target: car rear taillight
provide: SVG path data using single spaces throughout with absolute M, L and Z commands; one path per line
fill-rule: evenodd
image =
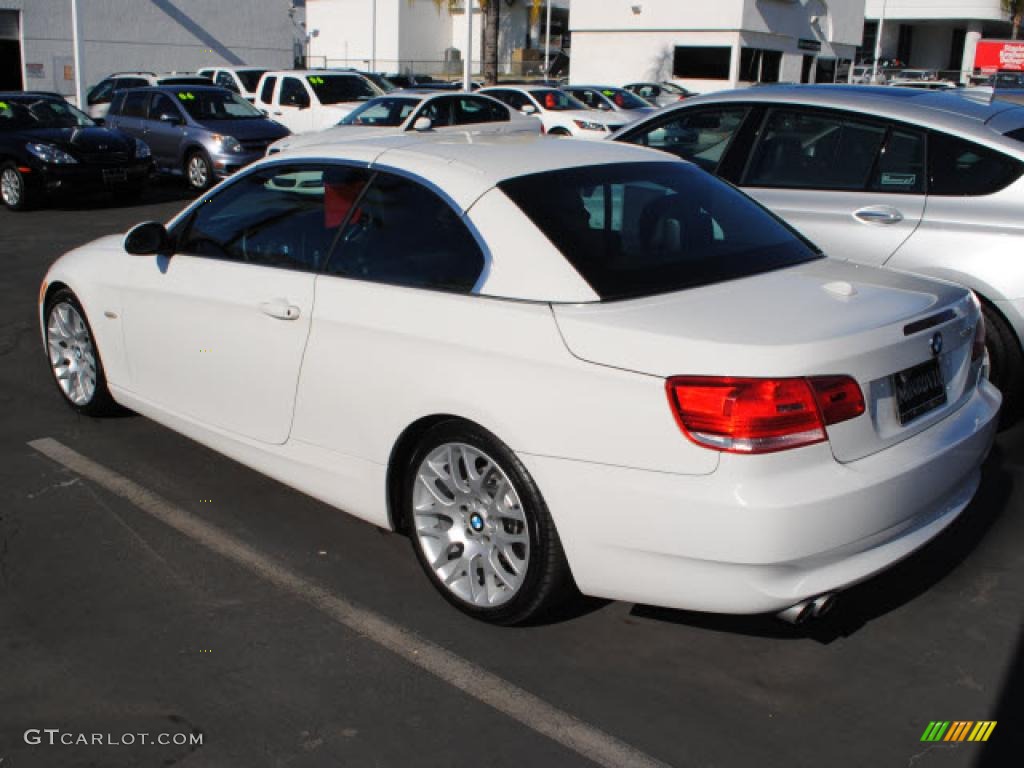
M 671 407 L 681 429 L 690 440 L 704 447 L 733 453 L 767 453 L 819 443 L 827 439 L 825 426 L 859 416 L 865 410 L 861 389 L 853 379 L 843 376 L 768 379 L 732 377 L 679 376 L 667 379 L 666 385 Z
M 984 316 L 979 313 L 978 322 L 975 331 L 972 346 L 971 359 L 972 363 L 983 359 L 985 355 L 985 345 L 986 329 Z

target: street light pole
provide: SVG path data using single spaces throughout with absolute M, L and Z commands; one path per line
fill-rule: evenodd
M 82 74 L 83 61 L 82 56 L 80 27 L 78 9 L 78 0 L 71 0 L 71 14 L 72 26 L 75 88 L 76 102 L 79 109 L 85 109 Z
M 377 72 L 376 55 L 376 35 L 377 7 L 376 0 L 372 0 L 371 15 L 372 13 L 371 24 L 371 72 Z
M 463 84 L 463 88 L 467 93 L 472 91 L 471 69 L 473 39 L 472 22 L 472 0 L 465 0 L 466 26 L 466 53 L 464 63 Z
M 549 75 L 550 43 L 551 41 L 551 0 L 547 0 L 546 5 L 546 37 L 545 46 L 544 69 L 544 76 L 546 80 Z
M 871 81 L 872 84 L 877 84 L 878 78 L 878 71 L 879 59 L 881 54 L 882 36 L 885 17 L 887 0 L 883 0 L 881 16 L 880 16 L 876 33 L 875 47 Z

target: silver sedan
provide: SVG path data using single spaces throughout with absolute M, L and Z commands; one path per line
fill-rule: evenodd
M 676 154 L 737 185 L 787 221 L 833 257 L 914 272 L 961 283 L 975 291 L 984 309 L 991 380 L 1005 393 L 1004 424 L 1024 414 L 1024 259 L 1024 107 L 1004 101 L 909 89 L 863 86 L 803 85 L 729 91 L 695 98 L 618 131 L 612 139 L 653 147 Z

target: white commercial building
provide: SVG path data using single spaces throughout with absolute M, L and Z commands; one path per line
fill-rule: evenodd
M 83 89 L 114 71 L 194 71 L 202 66 L 243 64 L 273 68 L 292 67 L 301 33 L 293 17 L 301 13 L 302 0 L 76 0 L 0 0 L 0 89 L 52 90 L 68 96 L 74 95 L 76 79 L 72 7 L 77 4 Z
M 352 67 L 384 72 L 407 72 L 454 75 L 461 72 L 467 45 L 465 0 L 307 0 L 308 64 L 315 67 Z M 531 14 L 532 0 L 499 0 L 499 71 L 503 73 L 538 74 L 528 62 L 538 62 L 545 43 L 544 12 Z M 568 0 L 552 0 L 552 49 L 560 49 L 563 43 L 562 32 L 566 25 Z M 474 72 L 480 71 L 483 22 L 479 1 L 472 2 L 473 17 L 472 58 Z
M 733 87 L 752 82 L 806 82 L 844 80 L 862 36 L 865 0 L 627 0 L 572 0 L 570 12 L 572 43 L 571 81 L 621 85 L 633 81 L 674 81 L 686 87 L 703 92 Z
M 865 10 L 865 33 L 863 53 L 867 58 L 873 56 L 879 20 L 883 18 L 880 60 L 898 60 L 906 67 L 940 70 L 963 78 L 973 70 L 975 48 L 978 38 L 1008 38 L 1011 32 L 1010 17 L 1001 0 L 867 0 Z

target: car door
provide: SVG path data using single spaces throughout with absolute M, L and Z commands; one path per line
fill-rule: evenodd
M 274 444 L 284 443 L 289 434 L 300 365 L 310 326 L 316 272 L 324 262 L 341 224 L 333 166 L 322 163 L 297 163 L 252 169 L 202 200 L 174 228 L 175 254 L 168 256 L 125 256 L 122 322 L 130 376 L 129 387 L 137 396 L 168 413 L 249 439 Z
M 162 168 L 177 167 L 178 163 L 185 119 L 181 109 L 167 93 L 153 92 L 150 99 L 146 118 L 143 124 L 143 140 L 149 145 L 155 161 Z
M 286 126 L 293 133 L 302 133 L 311 131 L 313 127 L 314 112 L 311 107 L 312 97 L 303 81 L 296 77 L 283 77 L 277 93 L 275 102 L 270 111 L 270 117 Z
M 416 180 L 378 171 L 354 207 L 325 271 L 317 279 L 317 303 L 299 385 L 293 433 L 295 439 L 350 456 L 385 460 L 392 445 L 382 448 L 390 431 L 380 426 L 407 418 L 395 411 L 406 408 L 412 399 L 402 395 L 435 361 L 431 350 L 417 336 L 423 325 L 438 328 L 470 320 L 470 294 L 485 269 L 484 253 L 458 211 L 428 186 Z M 382 414 L 380 404 L 388 401 L 396 407 Z
M 917 129 L 889 124 L 885 121 L 833 110 L 783 107 L 768 110 L 740 183 L 745 191 L 788 222 L 832 257 L 882 265 L 919 226 L 925 207 L 926 158 L 924 133 Z
M 144 121 L 147 115 L 147 106 L 150 92 L 141 90 L 131 90 L 122 93 L 116 94 L 111 105 L 112 109 L 108 122 L 111 127 L 115 127 L 135 137 L 144 141 L 145 128 Z

